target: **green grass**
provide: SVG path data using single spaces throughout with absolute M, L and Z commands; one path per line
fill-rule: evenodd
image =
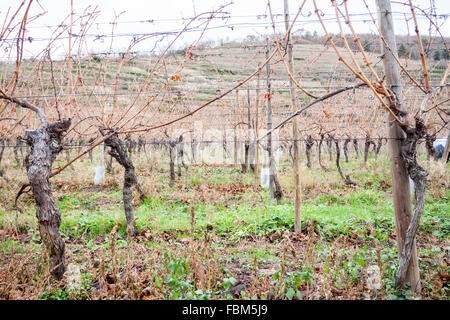
M 300 299 L 305 291 L 298 289 L 308 283 L 312 291 L 318 288 L 317 276 L 329 275 L 337 289 L 347 292 L 345 288 L 359 286 L 368 266 L 380 263 L 384 264 L 383 283 L 383 294 L 391 299 L 411 299 L 407 291 L 395 289 L 393 281 L 398 265 L 397 247 L 394 238 L 395 222 L 390 188 L 380 188 L 381 183 L 390 184 L 389 177 L 379 168 L 387 164 L 382 156 L 376 161 L 370 159 L 366 167 L 351 162 L 342 166 L 360 182 L 358 186 L 350 187 L 343 184 L 336 172 L 304 171 L 304 179 L 314 178 L 311 194 L 304 197 L 301 210 L 303 234 L 308 234 L 306 224 L 314 220 L 314 228 L 317 235 L 314 248 L 316 261 L 307 266 L 305 260 L 307 240 L 295 242 L 299 247 L 297 260 L 291 257 L 283 261 L 282 233 L 294 231 L 294 212 L 292 199 L 288 196 L 278 203 L 270 198 L 269 191 L 264 189 L 257 193 L 252 190 L 253 174 L 241 174 L 239 167 L 191 167 L 173 187 L 167 186 L 167 173 L 156 178 L 156 192 L 134 207 L 136 223 L 140 230 L 149 231 L 153 237 L 139 241 L 138 245 L 146 249 L 138 254 L 126 250 L 131 245 L 126 238 L 126 224 L 120 186 L 99 188 L 85 187 L 69 192 L 55 193 L 62 216 L 60 231 L 70 251 L 70 262 L 90 266 L 93 262 L 85 259 L 102 251 L 108 260 L 111 249 L 111 231 L 115 225 L 119 225 L 115 248 L 123 253 L 117 260 L 124 266 L 129 254 L 140 260 L 136 267 L 145 266 L 142 276 L 151 275 L 152 287 L 167 299 L 189 299 L 234 298 L 225 290 L 236 283 L 236 267 L 239 274 L 254 274 L 255 260 L 258 265 L 258 281 L 269 281 L 272 296 L 279 280 L 285 286 L 285 299 Z M 427 297 L 446 297 L 444 290 L 433 296 L 432 274 L 447 272 L 439 261 L 448 248 L 439 244 L 449 239 L 450 232 L 448 200 L 450 189 L 440 198 L 427 193 L 425 207 L 417 237 L 433 235 L 437 240 L 432 243 L 423 243 L 419 248 L 419 264 L 425 278 Z M 3 255 L 25 255 L 42 250 L 33 206 L 31 202 L 23 213 L 0 210 L 0 227 L 28 233 L 30 241 L 25 245 L 17 240 L 5 238 L 0 243 Z M 48 287 L 35 298 L 50 300 L 89 299 L 94 298 L 93 279 L 98 279 L 98 270 L 89 268 L 89 273 L 83 272 L 83 286 L 78 292 Z M 210 288 L 196 286 L 198 264 L 191 264 L 194 255 L 207 266 L 217 263 L 217 280 Z M 191 205 L 195 210 L 195 234 L 197 243 L 204 243 L 205 233 L 213 236 L 208 255 L 202 256 L 202 250 L 193 247 L 190 239 L 191 221 Z M 286 196 L 294 188 L 289 182 L 289 162 L 282 162 L 279 167 Z M 353 243 L 335 248 L 337 256 L 332 256 L 332 248 L 340 236 Z M 228 194 L 227 187 L 248 186 L 237 194 Z M 206 200 L 199 199 L 199 187 L 208 191 Z M 171 239 L 161 240 L 163 234 L 169 234 Z M 105 264 L 111 273 L 111 259 Z M 288 270 L 281 276 L 281 264 Z M 262 298 L 267 298 L 268 291 L 260 293 Z M 147 261 L 146 254 L 156 256 Z M 240 298 L 249 298 L 244 291 Z M 339 265 L 334 265 L 337 258 Z
M 305 197 L 301 209 L 303 221 L 316 220 L 325 231 L 334 234 L 339 230 L 345 230 L 351 222 L 366 221 L 373 223 L 384 221 L 393 227 L 394 223 L 393 205 L 389 190 L 383 191 L 379 189 L 379 183 L 387 180 L 388 176 L 374 166 L 369 170 L 362 170 L 352 178 L 367 181 L 358 188 L 342 195 L 338 192 L 342 185 L 331 185 L 332 189 L 336 188 L 336 192 L 323 193 L 313 197 Z M 268 190 L 263 190 L 260 197 L 249 188 L 249 191 L 237 194 L 223 202 L 210 202 L 194 201 L 197 233 L 212 225 L 218 234 L 233 233 L 238 239 L 254 233 L 267 234 L 279 229 L 293 231 L 293 202 L 284 200 L 279 204 L 269 198 Z M 101 191 L 88 195 L 79 192 L 64 194 L 58 197 L 58 205 L 62 213 L 61 232 L 70 238 L 85 235 L 91 238 L 109 233 L 115 224 L 120 224 L 119 232 L 125 234 L 126 223 L 123 211 L 122 194 L 119 187 L 116 191 Z M 150 197 L 135 207 L 135 217 L 138 228 L 153 231 L 171 231 L 182 234 L 187 233 L 190 229 L 191 216 L 190 211 L 191 204 L 186 202 L 174 193 L 178 188 L 167 186 L 168 176 L 160 176 L 162 185 L 158 195 Z M 190 188 L 206 184 L 213 186 L 223 186 L 239 182 L 250 187 L 253 183 L 253 174 L 242 175 L 237 168 L 221 168 L 199 167 L 187 177 L 181 178 L 186 181 L 186 190 L 195 197 L 196 191 Z M 441 199 L 435 199 L 428 195 L 419 231 L 432 233 L 440 239 L 450 236 L 448 218 L 450 214 L 447 201 L 449 194 L 448 190 L 446 196 Z M 22 214 L 11 212 L 0 212 L 0 227 L 16 226 L 20 231 L 36 227 L 33 207 L 31 207 Z M 354 163 L 344 163 L 344 170 L 350 171 Z M 331 174 L 316 170 L 315 175 L 324 175 L 319 180 Z M 259 199 L 252 201 L 241 201 L 242 198 Z M 101 201 L 107 201 L 108 205 L 103 205 Z M 387 161 L 382 158 L 379 162 Z
M 2 241 L 2 249 L 3 253 L 8 254 L 12 252 L 17 250 L 18 253 L 24 253 L 24 251 L 22 247 L 21 249 L 21 244 L 19 241 L 15 241 L 10 239 L 4 239 L 6 240 Z
M 213 226 L 218 234 L 232 233 L 237 237 L 244 237 L 253 233 L 262 234 L 269 234 L 278 230 L 286 230 L 293 231 L 293 208 L 292 203 L 288 202 L 277 204 L 268 198 L 268 192 L 264 190 L 263 203 L 254 204 L 250 203 L 243 203 L 227 205 L 221 203 L 217 204 L 198 202 L 194 203 L 196 222 L 196 231 L 201 233 L 208 225 Z M 304 202 L 302 208 L 302 221 L 316 220 L 325 231 L 333 233 L 345 233 L 349 225 L 364 222 L 375 224 L 380 221 L 387 223 L 391 230 L 394 225 L 394 219 L 391 200 L 386 200 L 381 192 L 369 190 L 363 190 L 358 192 L 353 192 L 341 197 L 330 195 L 322 195 L 313 200 Z M 64 212 L 60 229 L 62 233 L 70 237 L 106 235 L 110 232 L 115 224 L 120 223 L 119 232 L 125 235 L 125 220 L 122 204 L 118 205 L 111 209 L 89 210 L 82 208 L 68 210 L 69 206 L 76 206 L 80 204 L 89 203 L 88 199 L 81 201 L 77 197 L 64 199 L 60 206 Z M 178 232 L 182 235 L 190 231 L 190 203 L 185 203 L 180 199 L 163 199 L 156 197 L 147 199 L 135 208 L 135 217 L 138 228 L 155 232 L 162 231 Z M 449 237 L 449 225 L 446 218 L 449 213 L 445 201 L 434 201 L 426 205 L 420 230 L 433 232 L 440 237 Z M 5 218 L 5 214 L 1 214 L 0 221 Z

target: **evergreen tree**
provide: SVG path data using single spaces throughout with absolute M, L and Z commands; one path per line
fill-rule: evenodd
M 433 55 L 433 59 L 436 61 L 439 61 L 441 58 L 441 52 L 440 50 L 436 50 Z
M 406 47 L 402 44 L 401 44 L 398 50 L 398 55 L 400 58 L 405 56 L 407 55 L 407 51 Z
M 370 52 L 371 52 L 371 42 L 370 44 L 369 40 L 366 39 L 364 42 L 364 43 L 363 47 L 365 51 Z

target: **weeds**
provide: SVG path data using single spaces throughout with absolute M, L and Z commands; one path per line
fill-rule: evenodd
M 13 195 L 14 188 L 8 188 L 0 195 L 2 206 L 0 210 L 0 299 L 40 299 L 53 300 L 76 299 L 362 299 L 449 299 L 448 273 L 449 235 L 448 190 L 442 184 L 428 196 L 417 239 L 423 289 L 421 296 L 414 296 L 405 288 L 399 291 L 395 290 L 393 281 L 397 265 L 397 247 L 389 178 L 384 172 L 385 158 L 379 157 L 378 163 L 369 158 L 367 172 L 351 173 L 361 184 L 351 188 L 339 186 L 339 179 L 332 172 L 313 177 L 309 171 L 305 173 L 305 197 L 302 207 L 302 234 L 294 234 L 292 199 L 288 198 L 279 204 L 271 200 L 266 189 L 254 192 L 252 174 L 243 175 L 234 167 L 194 167 L 172 187 L 164 186 L 168 179 L 158 173 L 166 170 L 153 163 L 150 170 L 141 164 L 142 174 L 148 175 L 148 198 L 135 205 L 135 220 L 142 233 L 135 238 L 128 238 L 121 200 L 119 173 L 114 171 L 109 175 L 110 186 L 96 187 L 85 183 L 86 176 L 75 177 L 72 184 L 55 180 L 54 188 L 62 214 L 61 231 L 67 246 L 67 264 L 80 268 L 78 286 L 69 286 L 69 272 L 62 282 L 51 282 L 48 273 L 48 260 L 41 246 L 34 215 L 33 203 L 24 195 L 20 214 L 2 201 Z M 284 189 L 290 189 L 289 172 L 280 170 Z M 369 284 L 372 270 L 379 270 L 379 284 Z M 355 165 L 349 162 L 347 170 L 354 170 Z

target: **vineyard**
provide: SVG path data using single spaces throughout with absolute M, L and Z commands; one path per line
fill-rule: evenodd
M 296 300 L 449 299 L 450 230 L 449 126 L 448 40 L 437 8 L 426 9 L 410 2 L 398 3 L 384 0 L 368 5 L 364 0 L 364 23 L 346 0 L 325 5 L 315 0 L 267 2 L 265 12 L 256 22 L 266 31 L 237 40 L 211 42 L 203 38 L 221 28 L 240 28 L 231 22 L 229 3 L 184 19 L 180 30 L 154 33 L 120 32 L 123 22 L 117 15 L 105 33 L 98 32 L 100 10 L 90 7 L 75 13 L 73 3 L 65 21 L 46 26 L 46 36 L 32 39 L 33 30 L 45 20 L 45 12 L 31 10 L 38 3 L 30 0 L 0 13 L 0 139 L 0 300 L 118 299 L 145 300 L 185 299 Z M 393 27 L 406 21 L 412 33 L 396 37 Z M 300 32 L 312 24 L 321 27 L 320 35 Z M 128 39 L 127 49 L 116 50 L 113 43 Z M 106 44 L 100 51 L 88 49 L 102 39 Z M 357 32 L 362 24 L 370 24 L 372 33 Z M 135 21 L 139 27 L 159 21 Z M 31 54 L 27 46 L 43 44 Z M 418 18 L 427 22 L 419 28 Z

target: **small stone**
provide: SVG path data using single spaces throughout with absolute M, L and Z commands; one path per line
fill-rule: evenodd
M 69 290 L 77 290 L 81 289 L 82 285 L 81 276 L 80 266 L 73 264 L 69 264 L 67 267 L 66 276 L 67 274 L 67 285 Z
M 372 265 L 367 268 L 367 286 L 369 290 L 379 290 L 381 287 L 381 276 L 379 267 L 376 265 Z

